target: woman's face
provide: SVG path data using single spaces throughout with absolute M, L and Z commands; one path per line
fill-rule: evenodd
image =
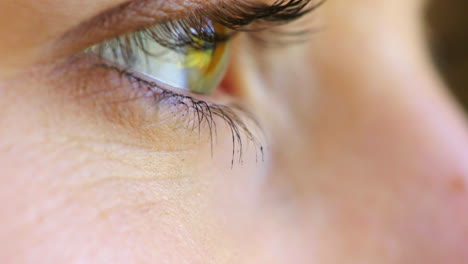
M 446 90 L 428 56 L 422 20 L 423 1 L 393 0 L 329 0 L 300 19 L 296 18 L 304 1 L 280 1 L 276 10 L 255 0 L 224 1 L 220 0 L 136 0 L 129 4 L 122 0 L 2 0 L 0 4 L 0 191 L 0 258 L 2 263 L 384 263 L 463 263 L 467 259 L 468 229 L 468 145 L 466 118 Z M 161 57 L 135 50 L 142 33 L 128 34 L 146 28 L 150 34 L 166 32 L 149 40 L 167 42 L 157 48 L 172 59 L 178 58 L 171 69 Z M 157 78 L 121 57 L 126 54 L 162 67 Z M 174 80 L 190 84 L 183 90 L 164 84 L 175 71 Z M 236 15 L 249 25 L 235 29 Z M 311 28 L 312 34 L 293 34 Z M 244 29 L 255 29 L 250 32 L 232 33 Z M 230 56 L 231 60 L 225 63 L 220 57 Z M 208 68 L 203 68 L 203 57 L 208 61 Z M 194 70 L 188 75 L 180 67 Z M 217 88 L 212 94 L 202 89 Z M 283 26 L 286 18 L 294 21 Z

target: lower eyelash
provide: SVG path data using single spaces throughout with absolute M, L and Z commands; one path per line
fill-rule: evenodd
M 256 161 L 264 161 L 264 149 L 260 141 L 248 127 L 237 112 L 241 113 L 253 123 L 256 128 L 260 128 L 260 126 L 255 118 L 245 109 L 237 105 L 226 106 L 212 103 L 197 99 L 193 97 L 177 93 L 162 87 L 155 82 L 148 81 L 127 70 L 105 63 L 97 63 L 95 66 L 118 74 L 121 78 L 125 78 L 133 87 L 142 91 L 147 91 L 144 96 L 154 98 L 156 104 L 168 103 L 174 106 L 182 107 L 181 111 L 173 113 L 178 118 L 185 118 L 181 122 L 186 124 L 186 128 L 193 131 L 198 130 L 199 135 L 202 133 L 201 128 L 207 125 L 209 132 L 212 156 L 213 154 L 213 146 L 217 136 L 217 127 L 216 118 L 221 119 L 228 127 L 231 134 L 232 142 L 232 155 L 231 166 L 234 166 L 236 159 L 241 165 L 243 162 L 243 155 L 246 148 L 251 144 L 255 147 Z M 245 145 L 244 138 L 248 141 Z

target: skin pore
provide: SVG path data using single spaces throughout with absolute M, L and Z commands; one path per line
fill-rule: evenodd
M 87 46 L 70 48 L 71 42 L 60 42 L 61 37 L 92 18 L 125 2 L 117 0 L 7 0 L 0 3 L 0 176 L 0 245 L 0 260 L 5 263 L 383 263 L 465 263 L 467 259 L 468 230 L 467 217 L 468 144 L 466 120 L 434 69 L 425 44 L 422 17 L 424 1 L 331 0 L 301 21 L 321 29 L 307 43 L 281 48 L 260 49 L 241 36 L 233 41 L 234 52 L 227 78 L 240 92 L 239 98 L 258 119 L 266 138 L 256 131 L 265 146 L 265 162 L 256 162 L 255 147 L 246 148 L 242 162 L 231 166 L 232 144 L 228 128 L 220 123 L 212 153 L 208 136 L 182 128 L 174 118 L 155 123 L 158 111 L 150 99 L 128 100 L 126 85 L 112 82 L 112 74 L 104 79 L 102 71 L 80 71 L 87 65 L 67 63 L 66 59 Z M 179 16 L 198 1 L 175 1 L 165 4 L 167 10 L 156 16 Z

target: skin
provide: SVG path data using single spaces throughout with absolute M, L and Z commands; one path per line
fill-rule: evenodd
M 149 99 L 120 103 L 109 103 L 123 98 L 125 89 L 79 98 L 73 89 L 81 78 L 99 78 L 80 74 L 69 76 L 64 68 L 52 67 L 48 59 L 55 53 L 66 54 L 66 47 L 52 44 L 65 32 L 105 10 L 118 5 L 120 1 L 30 0 L 5 0 L 0 3 L 0 150 L 0 259 L 2 263 L 466 263 L 468 239 L 468 143 L 466 119 L 435 71 L 425 44 L 422 18 L 424 2 L 401 0 L 331 0 L 308 18 L 310 24 L 324 29 L 305 44 L 283 49 L 259 49 L 239 37 L 228 78 L 232 86 L 242 91 L 239 96 L 259 119 L 266 134 L 265 162 L 256 163 L 253 147 L 245 151 L 244 163 L 231 167 L 231 147 L 229 131 L 221 126 L 212 158 L 208 139 L 182 129 L 174 129 L 177 119 L 153 125 L 154 112 Z M 102 82 L 85 92 L 102 91 Z

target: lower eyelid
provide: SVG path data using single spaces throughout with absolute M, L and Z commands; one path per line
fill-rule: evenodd
M 232 164 L 236 161 L 241 162 L 245 144 L 253 146 L 258 154 L 257 160 L 263 159 L 263 148 L 258 138 L 255 120 L 250 119 L 252 115 L 246 113 L 237 107 L 221 105 L 202 99 L 176 92 L 155 82 L 144 79 L 136 74 L 107 63 L 89 54 L 83 53 L 74 58 L 71 62 L 67 63 L 71 70 L 65 70 L 68 82 L 78 87 L 74 99 L 83 102 L 90 102 L 113 123 L 129 127 L 142 135 L 151 137 L 153 133 L 151 131 L 159 127 L 168 125 L 173 129 L 182 129 L 189 133 L 194 139 L 200 136 L 208 137 L 212 144 L 218 142 L 221 138 L 216 138 L 220 127 L 225 126 L 230 136 L 222 139 L 232 141 L 233 148 L 232 157 Z

